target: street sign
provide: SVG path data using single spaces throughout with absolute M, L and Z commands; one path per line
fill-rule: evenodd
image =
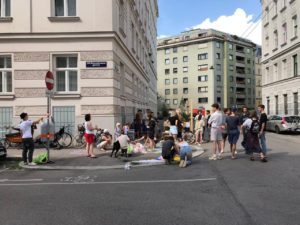
M 86 68 L 106 68 L 107 66 L 107 62 L 92 61 L 88 61 L 90 62 L 86 62 Z
M 46 86 L 49 91 L 51 91 L 54 87 L 54 76 L 52 72 L 50 71 L 48 71 L 45 78 Z

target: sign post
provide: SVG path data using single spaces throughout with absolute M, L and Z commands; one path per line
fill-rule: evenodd
M 47 163 L 52 163 L 54 162 L 50 161 L 50 121 L 51 117 L 50 112 L 51 114 L 50 110 L 51 98 L 52 91 L 54 87 L 54 76 L 52 72 L 50 71 L 48 71 L 45 77 L 45 81 L 48 92 L 47 90 L 47 117 L 48 115 L 47 122 L 47 142 L 46 146 L 47 150 L 47 156 L 48 160 Z

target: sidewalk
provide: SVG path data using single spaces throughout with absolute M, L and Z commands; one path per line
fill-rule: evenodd
M 25 166 L 21 162 L 19 166 L 26 169 L 51 170 L 88 170 L 111 169 L 124 169 L 126 163 L 130 163 L 130 167 L 138 167 L 160 165 L 164 164 L 164 160 L 157 160 L 157 158 L 161 156 L 161 150 L 157 148 L 157 151 L 153 152 L 149 152 L 146 154 L 135 154 L 131 157 L 125 158 L 127 157 L 111 158 L 110 155 L 111 151 L 102 152 L 95 148 L 95 153 L 97 158 L 93 159 L 88 157 L 86 157 L 86 153 L 84 149 L 70 149 L 54 150 L 50 149 L 50 160 L 54 162 L 54 163 L 40 165 L 34 166 Z M 8 149 L 8 158 L 22 158 L 22 150 L 12 149 Z M 204 150 L 200 146 L 196 146 L 192 145 L 193 151 L 193 157 L 197 157 L 204 153 Z M 47 150 L 43 149 L 36 149 L 34 153 L 34 157 Z

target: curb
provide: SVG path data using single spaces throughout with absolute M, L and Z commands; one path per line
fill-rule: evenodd
M 126 164 L 122 165 L 106 166 L 48 166 L 42 165 L 32 166 L 24 165 L 23 162 L 20 162 L 19 165 L 21 168 L 31 170 L 101 170 L 120 169 L 124 169 L 124 168 Z M 162 160 L 160 161 L 147 163 L 144 159 L 140 161 L 142 162 L 136 161 L 129 162 L 130 168 L 134 168 L 145 167 L 156 166 L 163 165 L 166 163 Z M 196 158 L 202 155 L 205 151 L 201 148 L 201 150 L 196 150 L 198 151 L 193 152 L 193 158 Z

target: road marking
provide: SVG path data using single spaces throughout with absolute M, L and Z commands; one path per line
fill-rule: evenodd
M 1 169 L 0 173 L 4 172 L 10 168 L 6 168 L 2 170 Z
M 215 178 L 207 178 L 203 179 L 191 179 L 171 180 L 159 180 L 131 181 L 118 181 L 98 182 L 79 182 L 71 183 L 63 182 L 59 182 L 31 183 L 21 183 L 23 184 L 18 183 L 14 183 L 10 184 L 6 183 L 0 184 L 0 186 L 37 186 L 56 185 L 93 185 L 97 184 L 99 185 L 103 185 L 112 184 L 110 185 L 119 184 L 144 184 L 167 183 L 186 183 L 197 182 L 214 181 L 217 179 Z M 9 180 L 7 181 L 11 181 L 13 180 Z
M 14 180 L 6 179 L 2 179 L 1 178 L 0 183 L 9 182 L 39 182 L 44 180 L 42 179 L 28 179 Z

